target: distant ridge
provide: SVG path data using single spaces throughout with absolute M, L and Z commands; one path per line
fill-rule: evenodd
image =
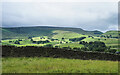
M 25 38 L 32 36 L 51 36 L 54 34 L 52 32 L 55 30 L 57 30 L 70 31 L 75 32 L 81 34 L 91 35 L 95 36 L 103 34 L 102 32 L 98 31 L 94 30 L 96 31 L 87 31 L 80 28 L 65 27 L 61 27 L 47 26 L 32 26 L 30 27 L 3 27 L 2 30 L 2 38 L 20 38 L 27 37 Z

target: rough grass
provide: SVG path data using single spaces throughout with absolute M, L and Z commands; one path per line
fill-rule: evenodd
M 76 42 L 77 43 L 67 43 L 58 45 L 61 47 L 59 48 L 65 47 L 76 48 L 74 47 L 79 48 L 84 47 L 84 45 L 80 44 Z
M 102 41 L 105 42 L 107 44 L 118 44 L 119 39 L 115 39 L 111 38 L 112 39 L 107 39 Z
M 35 38 L 31 38 L 35 41 L 43 41 L 48 40 L 48 39 L 44 37 L 44 39 L 40 39 L 40 37 L 33 37 Z
M 108 31 L 105 33 L 101 35 L 112 35 L 112 37 L 118 37 L 120 33 L 120 31 Z
M 95 41 L 97 40 L 95 39 L 94 39 L 90 37 L 91 38 L 86 38 L 81 41 L 85 41 L 88 42 Z
M 118 71 L 118 61 L 108 61 L 92 60 L 85 60 L 73 59 L 57 58 L 47 58 L 43 57 L 27 58 L 23 57 L 17 58 L 8 57 L 10 58 L 2 58 L 2 66 L 3 64 L 2 71 L 4 73 L 117 73 Z
M 57 30 L 52 32 L 54 33 L 58 33 L 52 37 L 57 39 L 66 38 L 68 39 L 69 38 L 75 38 L 84 37 L 88 37 L 88 35 L 84 35 L 77 33 L 69 31 L 65 31 Z

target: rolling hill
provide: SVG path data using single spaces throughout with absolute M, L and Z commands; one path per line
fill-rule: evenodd
M 112 37 L 118 37 L 120 35 L 120 31 L 108 31 L 103 34 L 101 35 L 112 35 Z
M 69 31 L 73 33 L 77 33 L 85 35 L 94 35 L 95 36 L 103 34 L 102 32 L 98 31 L 86 31 L 80 28 L 75 28 L 61 27 L 54 27 L 42 26 L 38 26 L 36 27 L 18 27 L 4 28 L 0 28 L 1 31 L 2 29 L 2 39 L 13 38 L 27 38 L 33 36 L 37 36 L 35 37 L 40 36 L 49 36 L 49 37 L 54 35 L 55 34 L 57 33 L 52 33 L 57 30 L 64 31 Z

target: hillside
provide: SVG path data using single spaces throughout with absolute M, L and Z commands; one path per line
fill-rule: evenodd
M 112 37 L 118 37 L 120 35 L 120 31 L 108 31 L 103 34 L 101 35 L 112 35 Z
M 53 27 L 43 26 L 40 26 L 36 27 L 18 27 L 6 28 L 2 28 L 2 37 L 3 39 L 8 38 L 26 38 L 32 36 L 53 36 L 55 33 L 52 32 L 58 30 L 66 31 L 70 31 L 76 33 L 82 34 L 86 35 L 84 34 L 88 35 L 92 35 L 96 36 L 102 34 L 102 32 L 98 31 L 86 31 L 80 28 L 74 28 L 60 27 Z

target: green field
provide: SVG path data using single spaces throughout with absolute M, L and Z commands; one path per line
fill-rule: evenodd
M 58 45 L 61 47 L 59 48 L 65 47 L 76 48 L 80 48 L 85 46 L 77 43 L 65 43 L 67 44 L 62 44 Z
M 87 34 L 83 34 L 83 30 L 79 30 L 81 31 L 81 33 L 75 32 L 75 30 L 74 29 L 66 28 L 65 29 L 67 30 L 64 30 L 64 27 L 63 29 L 61 28 L 49 28 L 48 26 L 48 30 L 46 28 L 46 26 L 44 29 L 44 26 L 42 30 L 44 30 L 42 33 L 42 34 L 46 34 L 47 32 L 47 34 L 46 36 L 39 35 L 32 37 L 33 41 L 43 41 L 47 40 L 51 42 L 42 44 L 32 43 L 33 42 L 29 39 L 27 38 L 29 37 L 24 38 L 26 37 L 22 38 L 22 37 L 24 34 L 18 39 L 12 38 L 14 39 L 8 39 L 2 40 L 2 45 L 7 45 L 22 46 L 43 46 L 51 44 L 53 47 L 58 46 L 61 48 L 63 47 L 78 48 L 84 47 L 84 45 L 78 43 L 80 42 L 80 41 L 76 42 L 70 41 L 69 39 L 75 38 L 86 37 L 85 39 L 81 40 L 82 41 L 88 42 L 95 41 L 100 41 L 105 43 L 107 47 L 111 46 L 111 49 L 117 49 L 115 50 L 119 51 L 118 48 L 118 38 L 109 38 L 105 37 L 106 36 L 110 35 L 112 36 L 116 36 L 116 37 L 118 36 L 117 33 L 118 35 L 117 31 L 109 31 L 103 34 L 102 35 L 104 35 L 104 36 L 103 38 L 102 36 L 101 38 L 101 33 L 99 36 L 95 36 Z M 20 41 L 20 44 L 15 44 L 15 41 L 20 39 L 21 37 L 22 39 L 22 41 Z M 9 29 L 9 28 L 7 29 L 3 29 L 3 32 L 9 32 L 7 31 L 11 30 L 11 32 L 14 30 Z M 25 33 L 26 32 L 31 31 L 28 29 L 32 29 L 30 28 L 26 28 L 29 30 L 25 30 L 23 27 Z M 39 28 L 32 28 L 35 29 L 37 30 L 35 31 L 40 30 L 42 29 L 38 27 Z M 59 39 L 57 40 L 51 41 L 53 40 L 50 39 Z M 49 32 L 50 36 L 49 37 L 48 32 L 49 29 L 50 34 Z M 8 41 L 12 41 L 11 43 Z M 42 32 L 40 31 L 39 31 L 40 33 Z M 35 33 L 38 34 L 38 33 L 39 32 Z M 16 27 L 15 30 L 16 32 Z M 62 30 L 57 30 L 60 29 Z M 27 33 L 30 34 L 32 33 Z M 46 30 L 47 30 L 46 32 L 45 30 Z M 89 37 L 90 36 L 92 37 Z
M 85 60 L 73 59 L 57 58 L 47 58 L 43 57 L 27 58 L 23 57 L 17 58 L 7 57 L 9 58 L 2 58 L 2 72 L 5 73 L 118 73 L 118 61 L 109 61 L 93 60 Z
M 53 33 L 58 33 L 55 35 L 53 35 L 53 38 L 57 39 L 66 38 L 66 39 L 73 38 L 86 37 L 88 37 L 88 35 L 84 35 L 70 31 L 66 31 L 56 30 L 57 31 L 53 31 Z
M 118 36 L 120 33 L 120 31 L 108 31 L 102 35 L 112 35 L 112 37 L 118 37 Z

